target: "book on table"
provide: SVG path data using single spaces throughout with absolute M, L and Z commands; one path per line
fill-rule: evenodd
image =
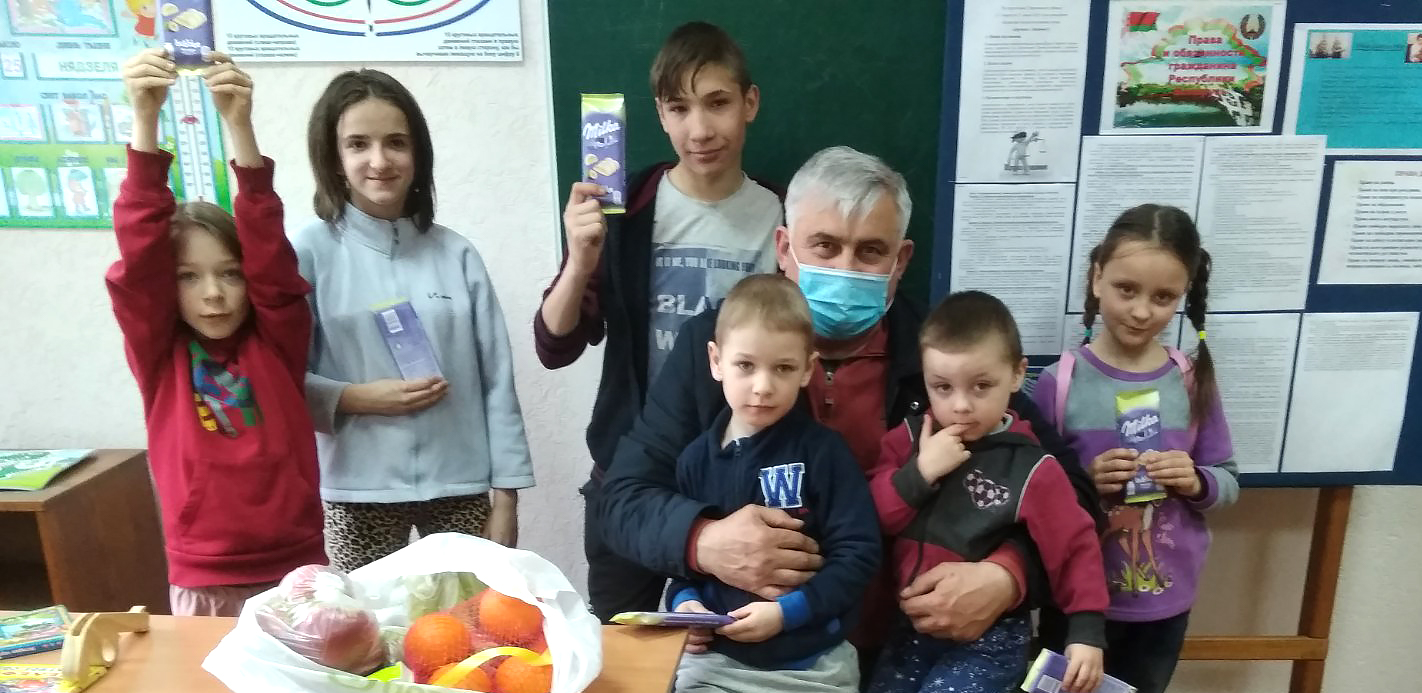
M 30 491 L 42 489 L 63 472 L 81 462 L 93 453 L 93 449 L 57 449 L 55 450 L 0 450 L 0 490 Z
M 54 606 L 7 616 L 0 616 L 0 659 L 12 658 L 35 653 L 56 650 L 62 647 L 65 635 L 71 622 L 70 616 L 65 606 Z

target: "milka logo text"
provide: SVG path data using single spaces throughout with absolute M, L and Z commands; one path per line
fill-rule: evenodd
M 1159 417 L 1153 413 L 1148 413 L 1140 417 L 1123 421 L 1120 426 L 1120 434 L 1128 439 L 1137 440 L 1153 434 L 1153 430 L 1159 423 Z
M 610 120 L 597 123 L 587 123 L 583 125 L 582 136 L 585 140 L 598 138 L 612 133 L 619 132 L 621 128 L 621 122 L 614 120 Z

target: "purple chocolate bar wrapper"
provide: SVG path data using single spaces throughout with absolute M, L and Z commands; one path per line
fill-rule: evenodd
M 669 627 L 693 627 L 718 628 L 734 623 L 736 619 L 727 615 L 686 612 L 625 612 L 614 617 L 614 622 L 632 625 L 643 625 Z
M 157 0 L 155 6 L 161 16 L 156 18 L 159 32 L 159 40 L 169 52 L 175 64 L 181 67 L 197 67 L 206 65 L 204 57 L 214 49 L 214 30 L 211 0 Z
M 1021 688 L 1029 693 L 1059 693 L 1062 682 L 1070 662 L 1066 657 L 1051 650 L 1043 649 L 1039 654 Z M 1136 693 L 1137 689 L 1107 674 L 1103 674 L 1101 683 L 1092 693 Z
M 599 198 L 605 213 L 624 213 L 627 202 L 627 190 L 625 113 L 622 94 L 583 94 L 582 98 L 581 149 L 583 181 L 603 185 L 608 192 Z M 607 171 L 608 162 L 614 162 L 615 170 Z
M 1122 447 L 1135 450 L 1139 453 L 1161 450 L 1163 446 L 1159 413 L 1158 409 L 1149 407 L 1135 407 L 1118 416 L 1117 425 Z M 1148 471 L 1144 465 L 1138 465 L 1133 478 L 1126 483 L 1125 496 L 1127 502 L 1151 500 L 1161 497 L 1163 489 L 1148 476 Z
M 374 317 L 403 379 L 411 379 L 442 376 L 435 354 L 417 314 L 407 300 L 396 304 L 375 309 Z

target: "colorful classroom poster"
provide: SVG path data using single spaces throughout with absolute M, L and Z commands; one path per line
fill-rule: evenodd
M 37 2 L 30 0 L 0 0 L 4 8 L 0 23 L 0 139 L 0 226 L 40 228 L 111 228 L 112 202 L 125 164 L 125 146 L 132 133 L 133 113 L 118 73 L 128 56 L 153 43 L 152 3 L 141 0 L 104 0 Z M 224 152 L 215 113 L 197 76 L 182 78 L 161 118 L 161 145 L 178 153 L 172 171 L 173 188 L 181 199 L 205 199 L 228 205 L 228 194 Z
M 214 18 L 218 47 L 240 62 L 347 62 L 377 55 L 381 61 L 522 61 L 522 47 L 519 0 L 445 0 L 435 3 L 404 0 L 375 0 L 368 2 L 334 2 L 327 0 L 235 0 L 220 3 Z
M 1113 0 L 1109 9 L 1100 130 L 1101 134 L 1248 133 L 1271 132 L 1278 84 L 1270 58 L 1281 55 L 1286 4 L 1284 0 L 1181 2 Z
M 1412 161 L 1335 161 L 1318 284 L 1422 284 L 1422 162 Z
M 1087 59 L 1089 4 L 1073 0 L 974 0 L 965 6 L 957 148 L 957 182 L 1071 182 L 1075 180 Z
M 1422 155 L 1422 24 L 1297 24 L 1294 35 L 1288 99 L 1284 123 L 1284 133 L 1327 135 L 1329 155 L 1360 155 L 1393 154 Z

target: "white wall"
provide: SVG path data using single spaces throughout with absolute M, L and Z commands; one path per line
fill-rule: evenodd
M 437 148 L 438 220 L 473 238 L 490 268 L 507 317 L 516 357 L 517 380 L 540 485 L 522 499 L 523 545 L 558 563 L 580 587 L 586 571 L 581 548 L 581 500 L 576 491 L 589 466 L 583 437 L 602 353 L 595 349 L 569 369 L 546 373 L 533 356 L 529 323 L 544 287 L 556 269 L 558 203 L 552 185 L 545 9 L 539 0 L 523 0 L 525 62 L 517 65 L 429 65 L 367 64 L 389 71 L 411 88 L 427 113 Z M 5 230 L 0 235 L 0 370 L 0 447 L 143 447 L 144 438 L 137 394 L 123 361 L 121 344 L 102 285 L 102 274 L 117 252 L 109 232 Z M 1422 641 L 1422 552 L 1410 531 L 1422 526 L 1422 491 L 1412 488 L 1359 488 L 1355 496 L 1325 684 L 1326 693 L 1415 689 L 1422 676 L 1422 659 L 1413 652 Z M 1305 490 L 1246 490 L 1240 505 L 1214 518 L 1216 541 L 1192 625 L 1194 634 L 1290 634 L 1296 628 L 1315 492 Z M 305 118 L 325 81 L 348 66 L 249 67 L 258 82 L 256 121 L 265 150 L 278 162 L 277 183 L 293 223 L 309 218 L 312 186 L 305 154 Z M 1185 663 L 1172 690 L 1181 693 L 1281 693 L 1287 690 L 1288 663 Z
M 1422 489 L 1410 487 L 1358 487 L 1354 494 L 1331 632 L 1331 647 L 1325 670 L 1324 693 L 1353 693 L 1361 691 L 1415 691 L 1422 680 L 1422 660 L 1415 652 L 1422 643 L 1422 555 L 1415 533 L 1422 524 Z M 1212 518 L 1215 542 L 1204 577 L 1199 608 L 1192 614 L 1191 635 L 1296 634 L 1317 492 L 1303 489 L 1245 489 L 1239 504 Z M 1281 693 L 1289 690 L 1290 663 L 1182 662 L 1171 693 L 1214 693 L 1222 691 Z

